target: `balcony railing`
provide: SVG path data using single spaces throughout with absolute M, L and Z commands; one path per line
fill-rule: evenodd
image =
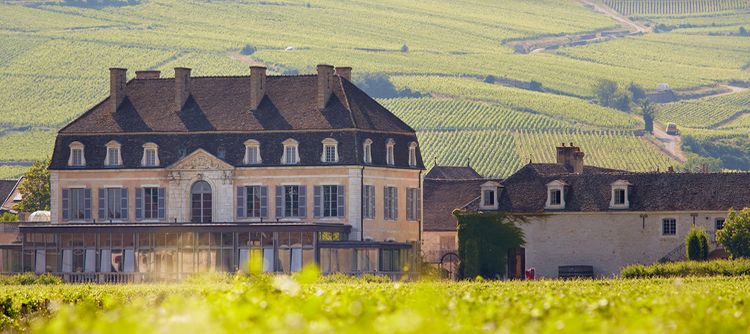
M 112 284 L 151 283 L 178 282 L 191 276 L 196 275 L 196 273 L 152 273 L 130 272 L 89 273 L 77 272 L 73 273 L 61 272 L 53 272 L 49 274 L 59 277 L 66 283 L 83 284 L 91 283 L 102 284 Z M 380 271 L 376 272 L 361 272 L 343 273 L 349 275 L 356 277 L 362 277 L 367 275 L 388 277 L 392 281 L 411 280 L 415 279 L 417 274 L 412 272 L 391 272 Z M 11 275 L 15 273 L 4 273 L 1 275 Z M 271 274 L 284 274 L 282 273 L 268 273 Z

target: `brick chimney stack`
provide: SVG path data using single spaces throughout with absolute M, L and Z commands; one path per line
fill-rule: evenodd
M 136 79 L 144 80 L 149 79 L 159 79 L 160 77 L 160 71 L 154 70 L 142 70 L 140 71 L 136 71 Z
M 350 67 L 336 67 L 335 70 L 336 75 L 338 75 L 340 77 L 345 78 L 349 81 L 351 81 L 352 68 Z
M 334 68 L 333 66 L 324 64 L 318 64 L 317 67 L 317 107 L 321 110 L 325 108 L 330 97 L 332 93 Z
M 115 113 L 124 100 L 126 95 L 126 75 L 127 69 L 121 68 L 110 68 L 110 96 L 112 113 Z
M 251 89 L 250 100 L 251 110 L 256 110 L 261 102 L 265 95 L 266 89 L 266 67 L 260 66 L 251 66 L 250 89 Z
M 191 68 L 186 68 L 179 67 L 174 69 L 175 71 L 175 108 L 177 112 L 181 111 L 184 105 L 190 94 L 190 76 Z
M 574 144 L 570 142 L 570 146 L 566 146 L 564 142 L 562 145 L 556 148 L 557 150 L 557 163 L 565 166 L 574 173 L 579 174 L 583 173 L 584 165 L 584 158 L 585 154 L 581 151 L 579 147 L 574 146 Z

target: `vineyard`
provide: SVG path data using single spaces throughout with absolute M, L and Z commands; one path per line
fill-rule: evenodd
M 295 279 L 282 276 L 258 279 L 240 279 L 235 282 L 171 285 L 90 286 L 85 285 L 11 286 L 0 289 L 3 310 L 0 331 L 21 331 L 25 329 L 37 333 L 339 333 L 596 333 L 744 333 L 750 325 L 750 306 L 746 301 L 750 296 L 750 280 L 746 277 L 727 277 L 666 279 L 474 282 L 367 283 L 363 281 L 319 282 L 308 276 Z
M 734 128 L 750 126 L 747 119 L 746 114 L 750 113 L 750 90 L 740 93 L 694 100 L 681 101 L 660 106 L 657 110 L 656 118 L 663 123 L 670 122 L 674 122 L 679 126 L 683 126 L 695 128 L 714 128 L 720 125 L 724 128 Z
M 687 14 L 710 13 L 750 8 L 750 3 L 746 0 L 604 0 L 604 3 L 624 15 L 682 15 Z

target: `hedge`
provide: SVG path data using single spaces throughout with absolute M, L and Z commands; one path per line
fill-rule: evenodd
M 688 261 L 661 263 L 646 266 L 640 264 L 628 266 L 621 270 L 621 276 L 624 278 L 642 278 L 665 277 L 711 276 L 733 276 L 750 275 L 750 259 L 737 259 L 735 260 Z

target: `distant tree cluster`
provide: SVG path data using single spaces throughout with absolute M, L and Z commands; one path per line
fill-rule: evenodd
M 33 212 L 42 210 L 46 211 L 50 210 L 50 174 L 46 167 L 50 164 L 50 159 L 35 161 L 31 168 L 27 170 L 19 187 L 19 190 L 22 196 L 22 200 L 13 207 L 14 210 L 21 212 Z
M 408 97 L 421 97 L 425 95 L 417 91 L 413 91 L 409 88 L 397 89 L 392 83 L 387 75 L 380 73 L 366 73 L 356 77 L 354 81 L 355 84 L 373 98 L 385 98 Z
M 250 44 L 247 44 L 241 49 L 240 54 L 245 55 L 251 55 L 257 51 L 256 47 L 254 45 Z
M 628 87 L 623 90 L 619 88 L 616 82 L 604 79 L 597 82 L 593 88 L 593 93 L 600 105 L 628 112 L 632 110 L 632 104 L 641 104 L 646 98 L 646 94 L 642 87 L 634 83 L 630 83 Z

